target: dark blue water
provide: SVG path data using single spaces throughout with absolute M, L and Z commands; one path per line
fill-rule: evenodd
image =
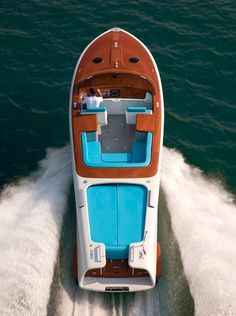
M 74 67 L 82 50 L 95 36 L 112 27 L 119 26 L 134 34 L 148 46 L 156 59 L 162 78 L 166 106 L 165 137 L 164 142 L 166 146 L 177 148 L 182 152 L 190 163 L 198 166 L 207 173 L 224 181 L 225 185 L 232 191 L 236 190 L 235 147 L 236 57 L 236 48 L 236 7 L 234 1 L 195 1 L 162 2 L 152 1 L 121 1 L 117 2 L 105 1 L 90 1 L 84 4 L 77 1 L 52 1 L 48 2 L 34 1 L 1 1 L 1 92 L 0 96 L 1 108 L 1 185 L 27 174 L 36 167 L 38 160 L 44 156 L 46 146 L 62 146 L 68 142 L 68 100 L 70 84 Z
M 199 167 L 207 176 L 221 182 L 228 191 L 235 193 L 236 189 L 235 135 L 236 81 L 236 1 L 225 0 L 207 1 L 139 1 L 90 1 L 82 3 L 78 1 L 58 0 L 44 2 L 37 0 L 19 1 L 1 1 L 0 8 L 1 17 L 0 24 L 0 56 L 1 60 L 0 77 L 0 144 L 0 187 L 21 179 L 37 168 L 39 160 L 44 159 L 47 147 L 64 147 L 69 141 L 68 118 L 68 103 L 71 80 L 76 62 L 83 49 L 92 39 L 108 29 L 117 26 L 129 31 L 145 43 L 151 51 L 157 63 L 162 79 L 165 103 L 165 128 L 164 145 L 176 149 L 183 154 L 189 164 Z M 185 310 L 185 314 L 191 313 L 193 308 L 190 303 L 189 310 Z

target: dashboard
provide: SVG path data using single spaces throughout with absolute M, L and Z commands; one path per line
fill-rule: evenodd
M 121 89 L 116 88 L 113 88 L 109 89 L 101 89 L 101 94 L 102 92 L 103 97 L 108 98 L 116 98 L 121 97 Z

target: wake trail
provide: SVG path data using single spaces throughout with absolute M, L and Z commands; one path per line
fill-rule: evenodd
M 161 184 L 165 194 L 169 211 L 170 211 L 173 230 L 179 244 L 182 259 L 185 273 L 189 283 L 191 293 L 194 299 L 195 309 L 195 314 L 203 316 L 206 315 L 236 315 L 236 276 L 235 272 L 236 262 L 236 208 L 233 201 L 233 197 L 218 183 L 205 177 L 199 169 L 192 167 L 185 162 L 183 156 L 175 150 L 165 148 L 163 151 L 163 162 Z
M 116 316 L 126 315 L 133 316 L 144 316 L 142 315 L 151 316 L 157 316 L 161 315 L 159 308 L 159 304 L 158 293 L 156 289 L 150 291 L 139 293 L 120 294 L 100 293 L 96 293 L 92 292 L 84 291 L 77 289 L 73 314 L 73 316 L 77 316 L 82 315 L 89 316 L 98 315 L 105 316 L 109 315 Z
M 54 267 L 56 260 L 59 243 L 60 233 L 62 221 L 66 206 L 68 192 L 70 187 L 71 175 L 70 149 L 68 146 L 61 149 L 48 149 L 46 158 L 40 162 L 38 171 L 15 185 L 6 187 L 1 194 L 0 203 L 0 280 L 1 284 L 0 295 L 0 314 L 5 316 L 10 315 L 46 315 Z
M 185 162 L 183 156 L 176 150 L 164 148 L 161 184 L 165 195 L 168 208 L 166 212 L 170 212 L 173 231 L 179 245 L 184 269 L 194 301 L 195 315 L 235 315 L 236 307 L 236 278 L 234 271 L 236 264 L 236 209 L 232 198 L 221 185 L 205 177 L 200 170 L 189 165 Z M 53 164 L 47 171 L 51 176 L 45 176 L 44 171 L 37 177 L 35 182 L 30 181 L 19 185 L 4 192 L 0 206 L 0 223 L 1 227 L 0 242 L 1 249 L 10 245 L 14 248 L 5 251 L 6 258 L 0 258 L 0 279 L 4 285 L 0 298 L 0 313 L 2 306 L 11 306 L 4 310 L 4 315 L 11 314 L 11 310 L 20 310 L 20 315 L 36 315 L 45 314 L 45 306 L 49 296 L 49 289 L 53 273 L 53 263 L 56 259 L 59 236 L 68 188 L 68 177 L 70 166 L 65 166 L 65 161 L 69 161 L 67 149 L 63 149 L 64 154 L 57 162 L 57 168 Z M 53 310 L 57 311 L 57 315 L 145 315 L 163 315 L 160 306 L 158 292 L 163 292 L 163 285 L 164 275 L 156 288 L 150 291 L 135 294 L 131 293 L 122 294 L 96 293 L 83 291 L 77 288 L 71 278 L 70 264 L 73 246 L 67 247 L 67 243 L 73 243 L 71 232 L 75 218 L 75 213 L 67 213 L 68 220 L 64 228 L 64 238 L 62 242 L 63 251 L 59 266 L 57 290 Z M 169 258 L 170 249 L 166 249 L 166 261 L 176 266 L 176 258 Z M 46 179 L 50 178 L 49 183 L 57 184 L 56 174 L 59 180 L 58 186 L 53 189 L 48 185 L 44 188 L 43 184 L 47 183 Z M 4 209 L 14 210 L 12 218 L 8 211 L 3 218 L 2 204 L 6 203 Z M 29 214 L 33 215 L 33 224 L 29 219 Z M 20 210 L 13 206 L 16 200 Z M 37 212 L 39 205 L 44 211 Z M 20 248 L 25 250 L 24 257 Z M 6 232 L 2 234 L 2 226 L 4 230 L 4 226 Z M 158 228 L 163 231 L 163 226 Z M 43 212 L 45 216 L 39 216 Z

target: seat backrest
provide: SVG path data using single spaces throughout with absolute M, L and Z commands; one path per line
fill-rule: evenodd
M 99 106 L 106 107 L 108 115 L 110 114 L 113 115 L 120 115 L 125 114 L 128 107 L 144 107 L 148 109 L 152 109 L 152 101 L 150 98 L 146 100 L 147 99 L 120 99 L 116 98 L 112 99 L 108 98 L 107 99 L 103 99 Z
M 151 105 L 146 103 L 144 99 L 128 99 L 124 100 L 124 112 L 130 107 L 143 107 L 147 108 L 147 104 L 149 107 L 149 105 Z
M 147 110 L 146 107 L 138 107 L 134 106 L 136 107 L 128 107 L 126 111 L 126 124 L 130 124 L 135 125 L 136 123 L 136 115 L 141 113 L 143 114 L 147 114 L 151 115 L 152 113 L 152 111 L 151 110 Z
M 123 104 L 123 100 L 119 99 L 104 99 L 101 103 L 101 105 L 106 107 L 108 115 L 120 115 L 124 114 Z

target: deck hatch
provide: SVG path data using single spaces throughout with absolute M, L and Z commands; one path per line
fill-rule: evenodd
M 131 57 L 130 59 L 129 57 L 129 61 L 132 63 L 138 63 L 139 62 L 139 58 L 135 57 Z
M 93 59 L 93 63 L 97 64 L 103 62 L 103 58 L 101 57 L 96 57 L 94 58 Z

